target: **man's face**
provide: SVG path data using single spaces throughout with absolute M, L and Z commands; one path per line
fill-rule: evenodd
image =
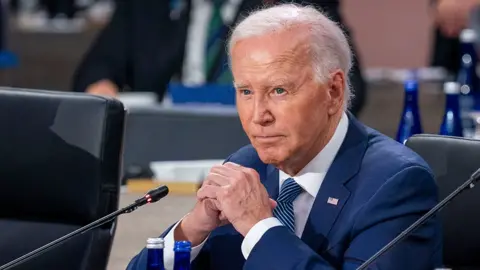
M 242 40 L 236 43 L 232 49 L 232 72 L 235 80 L 237 107 L 241 122 L 244 129 L 263 162 L 278 165 L 283 165 L 296 162 L 304 157 L 313 158 L 323 147 L 331 128 L 333 116 L 342 114 L 344 74 L 340 71 L 333 72 L 329 81 L 322 85 L 315 79 L 313 71 L 308 36 L 300 28 Z

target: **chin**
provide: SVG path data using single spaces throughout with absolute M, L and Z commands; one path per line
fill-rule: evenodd
M 282 163 L 287 158 L 283 151 L 280 149 L 272 147 L 266 148 L 259 147 L 261 148 L 256 148 L 258 154 L 263 163 L 268 164 L 276 165 Z

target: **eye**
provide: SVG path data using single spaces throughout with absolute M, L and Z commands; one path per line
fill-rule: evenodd
M 251 95 L 252 93 L 252 91 L 247 89 L 243 89 L 238 91 L 243 95 Z
M 286 93 L 286 90 L 283 88 L 274 88 L 274 94 L 278 95 L 282 95 Z

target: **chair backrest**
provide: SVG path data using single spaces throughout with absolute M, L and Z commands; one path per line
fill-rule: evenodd
M 415 135 L 406 142 L 406 145 L 419 154 L 431 167 L 435 175 L 439 190 L 440 200 L 444 199 L 459 186 L 469 179 L 469 178 L 480 166 L 480 141 L 476 140 L 454 137 L 450 137 L 435 135 Z M 440 216 L 442 221 L 444 236 L 444 264 L 454 269 L 480 269 L 480 187 L 476 187 L 465 191 L 456 198 L 441 211 Z
M 111 99 L 77 93 L 12 89 L 0 90 L 0 266 L 14 259 L 118 209 L 121 171 L 121 160 L 125 121 L 125 110 L 121 102 Z M 115 221 L 105 226 L 74 238 L 15 269 L 105 269 L 109 256 L 115 228 Z

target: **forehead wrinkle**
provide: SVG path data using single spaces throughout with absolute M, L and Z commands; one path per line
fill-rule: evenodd
M 254 63 L 250 62 L 247 66 L 243 66 L 248 70 L 255 73 L 260 69 L 264 69 L 267 71 L 263 74 L 257 74 L 260 75 L 267 76 L 270 85 L 286 83 L 292 74 L 291 70 L 297 71 L 309 67 L 308 63 L 310 62 L 311 46 L 309 40 L 311 36 L 308 30 L 299 31 L 297 27 L 296 32 L 292 32 L 294 29 L 282 31 L 284 33 L 287 31 L 291 33 L 288 37 L 294 40 L 287 48 L 267 61 L 254 61 Z M 246 81 L 233 82 L 236 87 L 251 87 L 250 82 Z M 311 77 L 311 74 L 302 74 L 301 78 Z M 282 34 L 280 33 L 276 33 L 273 35 Z
M 298 37 L 291 37 L 296 39 L 295 44 L 289 48 L 275 56 L 273 60 L 269 63 L 270 67 L 277 65 L 282 65 L 286 63 L 303 65 L 307 63 L 309 59 L 311 48 L 310 44 L 305 36 L 297 38 Z M 298 36 L 297 34 L 293 36 Z

